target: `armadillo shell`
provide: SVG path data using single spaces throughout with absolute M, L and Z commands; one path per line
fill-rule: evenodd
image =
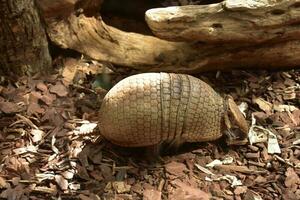
M 133 147 L 137 147 L 153 145 L 163 142 L 170 142 L 178 138 L 183 142 L 194 142 L 214 140 L 222 136 L 221 129 L 222 118 L 224 114 L 224 103 L 222 98 L 206 83 L 196 78 L 189 75 L 168 73 L 145 73 L 128 77 L 116 84 L 106 95 L 101 106 L 99 123 L 101 135 L 113 143 L 123 146 Z

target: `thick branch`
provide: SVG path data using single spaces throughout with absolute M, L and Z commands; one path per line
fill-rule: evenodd
M 146 12 L 146 20 L 155 35 L 161 38 L 174 41 L 201 41 L 207 43 L 225 43 L 229 42 L 242 43 L 260 43 L 268 41 L 279 41 L 296 39 L 300 39 L 300 0 L 294 0 L 277 1 L 277 3 L 269 4 L 272 1 L 264 0 L 259 1 L 247 0 L 238 1 L 236 0 L 227 0 L 217 4 L 192 6 L 172 7 L 152 9 Z
M 48 33 L 53 42 L 62 47 L 76 50 L 97 60 L 110 62 L 114 64 L 126 66 L 143 71 L 166 71 L 192 73 L 203 71 L 220 69 L 224 70 L 235 67 L 256 67 L 263 67 L 267 68 L 282 67 L 292 67 L 300 65 L 300 41 L 284 41 L 277 43 L 262 44 L 253 46 L 245 46 L 243 47 L 235 45 L 205 45 L 193 43 L 177 42 L 170 42 L 150 36 L 145 36 L 140 34 L 124 32 L 107 25 L 100 19 L 92 18 L 88 18 L 82 15 L 78 17 L 72 15 L 67 21 L 63 21 L 49 26 Z

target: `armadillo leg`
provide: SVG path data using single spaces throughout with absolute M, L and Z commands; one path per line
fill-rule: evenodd
M 174 138 L 176 139 L 169 141 L 171 142 L 166 143 L 166 147 L 165 145 L 164 149 L 167 153 L 168 152 L 173 152 L 177 153 L 180 147 L 184 142 L 181 138 Z
M 160 161 L 160 156 L 161 144 L 155 144 L 157 145 L 153 145 L 145 147 L 145 152 L 146 160 L 150 163 L 154 163 L 158 161 L 159 159 Z

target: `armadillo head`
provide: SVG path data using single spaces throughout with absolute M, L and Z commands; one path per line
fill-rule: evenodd
M 226 128 L 225 133 L 228 137 L 227 143 L 230 145 L 236 145 L 243 144 L 247 143 L 247 140 L 249 128 L 246 120 L 244 116 L 233 99 L 229 94 L 225 99 L 226 108 L 224 119 Z

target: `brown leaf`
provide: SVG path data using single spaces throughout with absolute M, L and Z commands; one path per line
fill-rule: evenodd
M 55 185 L 50 187 L 40 186 L 31 186 L 33 187 L 33 191 L 43 193 L 47 193 L 52 195 L 56 195 L 57 191 L 57 189 Z
M 59 185 L 62 190 L 67 190 L 68 188 L 68 180 L 67 180 L 61 175 L 55 175 L 55 180 L 58 185 Z
M 6 188 L 10 185 L 6 182 L 6 180 L 0 176 L 0 188 Z
M 93 170 L 95 171 L 91 171 L 90 174 L 94 179 L 98 181 L 102 181 L 103 179 L 101 172 L 97 170 Z
M 185 175 L 184 171 L 188 171 L 187 166 L 182 163 L 177 162 L 173 161 L 165 165 L 165 168 L 167 172 L 173 175 L 177 176 L 181 176 Z
M 0 110 L 5 113 L 8 114 L 10 114 L 18 112 L 19 109 L 17 104 L 10 102 L 0 102 Z
M 65 171 L 60 174 L 65 178 L 69 180 L 73 178 L 75 174 L 75 170 L 70 170 L 72 169 Z
M 42 130 L 36 129 L 32 129 L 31 131 L 31 135 L 33 135 L 32 140 L 34 143 L 37 142 L 41 141 L 43 137 L 45 134 Z
M 257 176 L 255 180 L 254 181 L 254 182 L 259 184 L 262 183 L 266 183 L 267 181 L 268 180 L 264 177 L 259 175 L 260 176 Z
M 80 126 L 79 129 L 79 133 L 82 134 L 87 134 L 92 133 L 97 126 L 97 125 L 98 124 L 94 123 L 88 122 L 90 123 L 85 123 Z
M 207 193 L 203 191 L 198 188 L 192 187 L 176 179 L 175 181 L 172 181 L 172 184 L 177 186 L 173 193 L 169 194 L 169 199 L 176 200 L 208 200 L 210 199 L 210 195 Z
M 63 125 L 64 121 L 61 115 L 57 112 L 55 108 L 49 107 L 46 111 L 43 117 L 42 116 L 42 121 L 44 121 L 48 120 L 50 123 L 48 124 L 52 124 L 51 123 L 56 126 L 59 127 L 61 127 Z
M 130 191 L 131 186 L 127 184 L 123 181 L 114 181 L 116 182 L 112 182 L 112 186 L 116 191 L 118 194 L 122 193 L 126 193 Z
M 78 197 L 82 200 L 93 200 L 93 199 L 85 195 L 81 194 L 79 194 Z
M 16 158 L 15 156 L 11 156 L 10 158 L 9 156 L 9 161 L 6 165 L 7 168 L 16 172 L 29 172 L 28 163 L 25 159 L 21 158 Z
M 12 182 L 14 186 L 18 185 L 21 178 L 19 177 L 13 177 L 12 180 Z
M 8 85 L 8 87 L 3 89 L 2 94 L 1 94 L 6 100 L 11 101 L 16 103 L 25 101 L 24 96 L 29 93 L 28 89 L 26 89 L 22 87 L 15 89 L 17 88 L 11 87 L 11 89 Z
M 294 170 L 293 168 L 289 167 L 286 172 L 285 174 L 286 176 L 285 182 L 285 186 L 288 187 L 288 188 L 293 186 L 297 184 L 300 184 L 300 180 L 298 175 Z
M 90 150 L 90 154 L 89 152 L 88 156 L 93 163 L 97 164 L 101 164 L 102 162 L 102 147 L 100 146 L 101 147 L 91 148 Z
M 44 82 L 38 82 L 36 86 L 36 88 L 44 93 L 48 91 L 48 87 L 46 86 Z
M 234 194 L 239 195 L 244 193 L 247 192 L 247 186 L 237 186 L 235 190 L 234 189 Z
M 272 110 L 272 104 L 261 98 L 256 98 L 253 100 L 259 107 L 259 108 L 267 113 L 271 112 Z
M 57 82 L 56 85 L 52 85 L 50 88 L 50 92 L 59 95 L 57 96 L 63 97 L 67 96 L 68 92 L 68 90 L 61 82 Z
M 292 115 L 293 115 L 294 122 L 295 122 L 297 127 L 298 126 L 300 125 L 300 109 L 296 109 L 298 110 L 293 111 Z
M 9 188 L 3 191 L 0 195 L 1 198 L 12 200 L 17 200 L 22 198 L 24 194 L 24 192 L 25 192 L 23 187 L 21 184 L 19 185 L 14 188 Z
M 86 168 L 78 164 L 77 167 L 77 171 L 78 171 L 77 175 L 81 178 L 85 180 L 90 180 L 90 178 Z
M 47 92 L 48 93 L 46 93 L 41 97 L 41 101 L 42 101 L 47 105 L 51 105 L 52 104 L 55 99 L 56 101 L 56 95 L 52 94 Z
M 35 103 L 37 104 L 39 99 L 43 98 L 42 97 L 42 94 L 40 92 L 32 91 L 30 94 L 29 98 L 29 102 L 30 104 Z
M 244 196 L 244 198 L 242 199 L 247 200 L 262 200 L 261 196 L 257 193 L 253 191 L 249 190 L 248 190 Z
M 88 157 L 89 153 L 90 155 L 90 149 L 93 148 L 88 145 L 86 145 L 78 155 L 78 158 L 80 162 L 82 165 L 83 166 L 87 166 L 85 167 L 89 166 Z
M 295 86 L 296 84 L 297 83 L 293 80 L 289 78 L 287 78 L 284 80 L 284 84 L 288 86 Z
M 42 108 L 41 108 L 39 104 L 35 103 L 31 103 L 31 105 L 30 103 L 27 109 L 27 114 L 30 115 L 37 114 L 41 114 L 45 112 L 46 111 Z
M 157 190 L 153 189 L 145 189 L 143 193 L 143 200 L 155 200 L 153 199 L 157 200 L 161 200 L 161 192 Z
M 283 94 L 283 99 L 286 100 L 291 100 L 296 98 L 296 94 L 293 90 L 292 92 L 287 93 L 289 92 L 287 92 Z
M 142 188 L 141 183 L 138 183 L 136 184 L 131 187 L 131 191 L 132 191 L 140 195 L 144 194 L 143 193 L 143 186 Z
M 112 178 L 113 177 L 111 168 L 106 165 L 102 165 L 100 166 L 101 170 L 103 176 L 106 181 L 110 181 Z
M 69 82 L 67 83 L 72 83 L 73 80 L 77 71 L 78 65 L 78 61 L 75 59 L 71 58 L 67 58 L 65 61 L 62 74 L 64 81 Z

